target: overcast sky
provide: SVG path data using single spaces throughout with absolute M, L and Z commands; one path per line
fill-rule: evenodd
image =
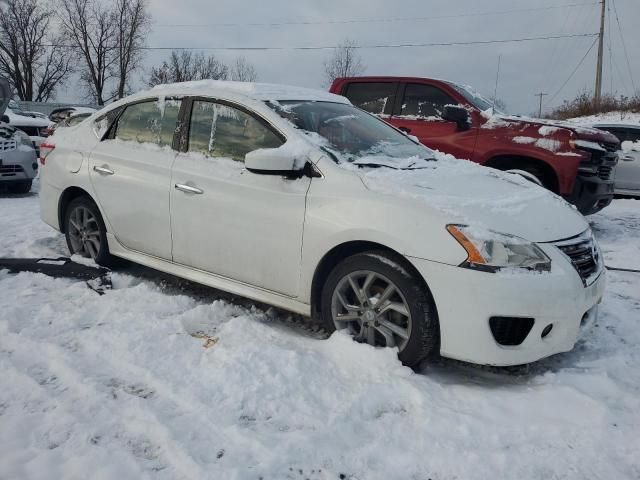
M 223 1 L 201 0 L 149 0 L 153 28 L 147 44 L 154 47 L 272 47 L 335 45 L 347 37 L 361 45 L 473 41 L 590 33 L 598 32 L 600 6 L 596 1 L 582 0 L 405 0 L 401 2 L 385 0 L 245 0 Z M 544 91 L 553 94 L 544 98 L 549 108 L 585 89 L 593 89 L 597 44 L 592 50 L 574 76 L 554 99 L 550 102 L 594 41 L 593 37 L 575 38 L 486 45 L 379 49 L 359 49 L 368 75 L 406 75 L 444 78 L 469 84 L 488 95 L 494 91 L 498 56 L 502 55 L 498 94 L 512 113 L 531 113 L 537 110 L 536 92 Z M 329 50 L 306 51 L 256 51 L 240 52 L 217 50 L 208 52 L 229 63 L 238 55 L 243 55 L 256 66 L 260 81 L 283 83 L 320 88 L 323 84 L 323 60 L 332 54 Z M 640 0 L 616 0 L 616 6 L 624 34 L 636 86 L 640 88 Z M 614 15 L 611 15 L 611 46 L 613 53 L 613 92 L 631 94 L 631 82 Z M 148 51 L 145 62 L 146 71 L 169 55 L 170 51 Z M 611 89 L 608 38 L 605 42 L 605 92 Z M 513 13 L 473 15 L 479 13 L 552 7 L 569 4 L 577 6 Z M 326 22 L 309 25 L 252 26 L 245 24 L 271 22 Z M 325 23 L 331 21 L 397 19 L 413 20 L 360 23 Z M 221 26 L 220 23 L 238 23 L 242 26 Z M 451 17 L 421 20 L 417 17 L 444 17 Z

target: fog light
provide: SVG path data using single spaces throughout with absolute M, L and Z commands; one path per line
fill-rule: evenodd
M 35 170 L 37 170 L 38 169 L 38 165 L 35 161 L 32 165 L 32 169 Z
M 552 330 L 553 326 L 553 324 L 548 324 L 543 330 L 541 334 L 541 338 L 543 338 L 547 337 Z

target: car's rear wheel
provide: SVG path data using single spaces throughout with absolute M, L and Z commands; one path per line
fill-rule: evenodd
M 24 194 L 29 193 L 32 187 L 32 180 L 13 182 L 7 187 L 10 192 L 16 194 Z
M 70 202 L 65 212 L 65 232 L 67 244 L 71 254 L 77 254 L 92 259 L 98 264 L 104 266 L 113 266 L 115 258 L 110 254 L 106 235 L 106 228 L 98 208 L 94 202 L 88 197 L 78 197 Z
M 405 268 L 402 261 L 394 255 L 381 251 L 370 251 L 351 256 L 339 263 L 329 275 L 324 286 L 321 299 L 321 311 L 324 324 L 329 331 L 345 330 L 358 341 L 376 346 L 393 347 L 398 348 L 398 357 L 406 366 L 415 366 L 436 349 L 439 338 L 439 327 L 436 309 L 430 293 L 423 282 Z

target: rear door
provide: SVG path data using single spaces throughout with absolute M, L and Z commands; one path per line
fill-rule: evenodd
M 171 259 L 170 200 L 170 189 L 171 169 L 176 153 L 172 148 L 181 103 L 181 99 L 167 100 L 148 99 L 125 106 L 105 139 L 99 142 L 92 152 L 89 160 L 90 178 L 99 202 L 113 233 L 121 244 L 130 249 L 165 259 Z
M 446 105 L 458 105 L 458 101 L 438 86 L 426 83 L 415 83 L 409 82 L 401 84 L 390 123 L 409 134 L 417 137 L 421 142 L 429 147 L 455 156 L 462 159 L 472 159 L 476 140 L 477 129 L 473 128 L 465 131 L 459 131 L 456 123 L 443 120 L 441 116 Z

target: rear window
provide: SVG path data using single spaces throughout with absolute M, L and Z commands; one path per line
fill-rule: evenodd
M 343 95 L 347 97 L 353 104 L 370 113 L 377 114 L 390 113 L 395 98 L 396 84 L 391 82 L 361 82 L 359 83 L 350 83 Z

